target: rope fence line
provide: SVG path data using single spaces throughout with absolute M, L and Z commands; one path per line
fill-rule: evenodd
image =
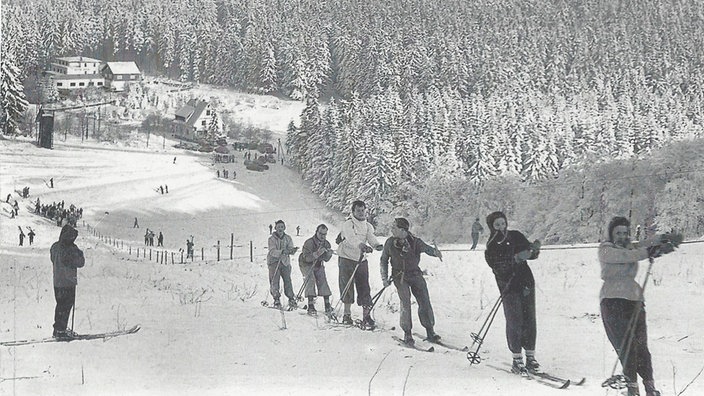
M 598 242 L 597 244 L 581 246 L 567 245 L 561 246 L 563 245 L 542 246 L 540 249 L 541 251 L 546 250 L 562 250 L 585 249 L 595 249 L 599 247 Z M 476 252 L 485 250 L 475 249 L 474 250 L 467 248 L 457 248 L 453 249 L 439 249 L 443 252 L 467 252 L 474 251 Z M 704 243 L 704 239 L 684 241 L 680 244 L 689 244 Z
M 254 258 L 266 257 L 267 253 L 262 253 L 254 254 L 254 250 L 253 241 L 249 240 L 249 245 L 234 245 L 234 233 L 230 233 L 230 245 L 220 245 L 219 239 L 213 247 L 215 251 L 201 247 L 199 259 L 195 249 L 190 255 L 186 250 L 182 249 L 175 251 L 169 250 L 162 247 L 144 246 L 132 246 L 129 242 L 125 245 L 125 241 L 114 237 L 110 235 L 105 235 L 99 232 L 99 230 L 84 221 L 83 226 L 88 230 L 89 234 L 108 246 L 121 250 L 130 256 L 134 256 L 138 259 L 142 259 L 156 262 L 160 264 L 181 264 L 188 264 L 188 262 L 205 262 L 211 260 L 219 261 L 249 259 L 250 262 L 254 262 Z M 248 248 L 248 255 L 240 255 L 243 249 L 239 249 L 237 257 L 235 254 L 235 248 Z M 221 253 L 227 253 L 222 251 L 221 247 L 225 248 L 229 248 L 229 259 Z M 209 255 L 206 261 L 206 251 Z

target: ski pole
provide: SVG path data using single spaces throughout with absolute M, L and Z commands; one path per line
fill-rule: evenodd
M 622 389 L 626 387 L 627 382 L 634 380 L 629 378 L 623 374 L 615 375 L 616 369 L 620 360 L 623 356 L 622 369 L 625 369 L 632 344 L 638 320 L 643 309 L 643 305 L 639 302 L 637 309 L 633 315 L 632 315 L 628 325 L 628 336 L 622 340 L 619 354 L 614 364 L 612 371 L 612 375 L 602 383 L 602 387 L 609 387 L 613 389 Z M 642 286 L 643 295 L 654 264 L 654 258 L 649 256 L 649 265 Z
M 271 279 L 270 280 L 270 294 L 273 287 L 273 283 L 275 279 L 278 281 L 277 276 L 277 274 L 279 270 L 279 266 L 281 265 L 281 261 L 279 261 L 275 269 L 275 271 Z M 261 304 L 264 306 L 268 306 L 268 301 L 267 303 L 266 299 L 261 302 Z
M 297 302 L 298 301 L 302 301 L 303 300 L 303 296 L 302 295 L 306 288 L 306 287 L 310 280 L 312 274 L 315 267 L 315 262 L 307 272 L 303 283 L 296 297 Z
M 336 304 L 330 316 L 330 318 L 337 322 L 337 315 L 336 313 L 339 309 L 340 304 L 346 295 L 354 279 L 356 272 L 364 258 L 364 252 L 362 252 L 349 280 L 348 281 L 341 295 L 341 297 Z
M 513 273 L 504 287 L 500 292 L 500 295 L 493 306 L 478 333 L 472 333 L 471 336 L 473 342 L 469 352 L 467 352 L 467 358 L 470 362 L 470 365 L 478 364 L 482 361 L 479 355 L 479 351 L 490 328 L 496 316 L 503 301 L 503 296 L 507 293 L 512 281 L 515 277 L 515 273 Z M 471 350 L 476 344 L 476 347 L 473 351 Z

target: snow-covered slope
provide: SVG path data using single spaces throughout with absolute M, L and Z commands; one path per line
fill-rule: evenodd
M 74 330 L 84 334 L 142 324 L 141 332 L 104 341 L 85 341 L 0 348 L 0 395 L 267 395 L 271 394 L 422 395 L 557 395 L 566 392 L 575 395 L 608 394 L 599 384 L 610 375 L 615 358 L 598 315 L 599 268 L 594 246 L 565 250 L 545 250 L 532 266 L 538 284 L 538 358 L 546 370 L 571 377 L 587 376 L 586 385 L 560 391 L 504 373 L 511 356 L 505 344 L 503 315 L 500 311 L 480 353 L 484 361 L 471 368 L 464 353 L 437 347 L 434 353 L 417 352 L 396 345 L 390 335 L 402 335 L 398 327 L 398 299 L 394 288 L 387 289 L 374 314 L 382 329 L 372 332 L 337 327 L 298 312 L 280 312 L 260 306 L 260 300 L 269 300 L 265 260 L 268 225 L 282 218 L 299 247 L 321 221 L 331 226 L 329 235 L 335 236 L 341 216 L 329 212 L 290 169 L 275 164 L 265 173 L 246 171 L 240 161 L 226 167 L 237 172 L 237 179 L 219 180 L 214 173 L 225 166 L 212 164 L 209 156 L 169 149 L 137 150 L 58 141 L 54 150 L 40 149 L 25 141 L 0 141 L 0 197 L 11 191 L 21 206 L 19 217 L 11 220 L 6 203 L 0 217 L 0 341 L 50 336 L 54 303 L 48 248 L 58 238 L 59 228 L 30 211 L 37 196 L 44 203 L 63 200 L 84 208 L 77 244 L 86 252 L 87 266 L 79 271 Z M 646 294 L 650 342 L 658 385 L 666 395 L 678 394 L 704 366 L 704 320 L 701 307 L 704 283 L 704 243 L 684 244 L 679 251 L 657 260 Z M 465 245 L 444 246 L 444 262 L 425 256 L 422 260 L 436 317 L 436 330 L 446 341 L 461 346 L 471 344 L 469 333 L 477 332 L 499 293 L 481 251 L 468 252 Z M 165 249 L 175 253 L 176 264 L 155 262 L 142 250 L 136 258 L 136 248 L 144 249 L 143 236 L 147 227 L 165 235 Z M 179 250 L 190 235 L 194 235 L 197 257 L 203 247 L 205 259 L 179 265 Z M 18 226 L 33 228 L 37 234 L 34 246 L 18 247 Z M 372 292 L 381 289 L 377 252 L 369 257 Z M 336 257 L 326 266 L 335 304 L 338 296 Z M 683 395 L 704 395 L 704 379 L 698 378 Z M 23 200 L 13 192 L 29 185 L 31 197 Z M 301 273 L 294 267 L 294 291 L 301 286 Z M 215 260 L 217 240 L 221 243 L 223 261 Z M 230 234 L 234 236 L 233 260 L 229 260 Z M 169 194 L 159 194 L 154 189 L 168 184 Z M 94 226 L 103 238 L 93 235 L 86 226 Z M 414 331 L 422 332 L 414 312 Z M 359 317 L 362 310 L 354 306 L 352 315 Z M 54 177 L 54 190 L 44 182 Z M 134 217 L 138 218 L 141 229 L 133 228 Z M 248 259 L 251 240 L 254 260 Z

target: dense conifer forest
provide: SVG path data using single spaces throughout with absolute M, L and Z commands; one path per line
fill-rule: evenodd
M 402 213 L 422 228 L 448 240 L 465 238 L 463 229 L 490 210 L 502 209 L 529 234 L 562 242 L 596 241 L 610 215 L 629 215 L 633 222 L 683 230 L 690 234 L 704 234 L 703 131 L 704 68 L 704 3 L 696 0 L 603 1 L 525 0 L 490 1 L 358 0 L 303 1 L 285 0 L 32 0 L 5 0 L 2 13 L 3 59 L 4 80 L 26 81 L 41 72 L 54 57 L 80 54 L 107 60 L 135 59 L 146 73 L 190 81 L 227 86 L 255 93 L 282 95 L 308 104 L 299 121 L 289 126 L 287 145 L 291 163 L 330 206 L 345 211 L 352 199 L 367 199 L 377 222 Z

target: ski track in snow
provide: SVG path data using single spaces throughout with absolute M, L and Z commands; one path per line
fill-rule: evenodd
M 209 155 L 189 153 L 168 147 L 112 150 L 104 145 L 70 140 L 65 144 L 58 140 L 53 150 L 39 149 L 29 142 L 0 140 L 0 199 L 11 193 L 21 206 L 19 217 L 11 220 L 7 211 L 0 212 L 0 340 L 47 337 L 51 332 L 54 304 L 48 247 L 58 238 L 59 228 L 45 219 L 29 213 L 37 196 L 44 204 L 62 200 L 84 208 L 77 244 L 86 252 L 86 267 L 79 270 L 75 331 L 89 333 L 141 325 L 139 333 L 107 340 L 0 348 L 0 394 L 15 395 L 251 395 L 324 393 L 339 395 L 435 394 L 440 395 L 580 395 L 609 394 L 599 384 L 610 375 L 615 358 L 598 316 L 599 266 L 594 248 L 543 251 L 539 259 L 531 263 L 537 283 L 538 357 L 546 371 L 567 377 L 587 377 L 587 384 L 563 392 L 489 368 L 511 360 L 505 342 L 503 312 L 499 312 L 480 352 L 484 363 L 470 367 L 464 353 L 439 347 L 430 355 L 398 346 L 388 334 L 402 335 L 398 325 L 398 298 L 394 287 L 386 290 L 374 313 L 383 330 L 365 332 L 355 328 L 332 327 L 323 319 L 286 311 L 284 330 L 280 312 L 261 308 L 260 300 L 269 300 L 265 260 L 268 225 L 280 218 L 285 221 L 296 245 L 301 246 L 321 221 L 329 225 L 332 239 L 343 216 L 329 212 L 290 169 L 274 163 L 266 173 L 246 171 L 239 152 L 236 164 L 212 164 Z M 649 339 L 658 387 L 668 396 L 682 390 L 704 365 L 704 320 L 701 307 L 704 282 L 704 244 L 686 244 L 677 252 L 657 260 L 646 294 Z M 450 344 L 471 346 L 470 333 L 478 331 L 499 292 L 480 251 L 444 253 L 444 262 L 423 255 L 422 261 L 436 318 L 436 329 Z M 198 257 L 201 246 L 206 248 L 206 260 L 185 264 L 161 264 L 127 253 L 127 245 L 142 249 L 145 228 L 164 232 L 166 249 L 177 252 L 193 234 Z M 126 245 L 121 250 L 100 241 L 84 228 L 83 221 Z M 18 226 L 33 228 L 37 234 L 34 246 L 17 247 Z M 378 270 L 379 252 L 369 255 L 372 294 L 382 287 Z M 335 303 L 339 294 L 335 256 L 325 267 Z M 250 240 L 256 257 L 229 260 L 230 233 L 234 233 L 236 257 L 248 257 Z M 296 255 L 292 261 L 294 294 L 302 283 Z M 225 168 L 238 172 L 236 180 L 217 179 L 215 171 Z M 692 383 L 685 395 L 704 394 L 704 378 Z M 219 239 L 224 260 L 217 262 L 211 251 Z M 29 185 L 31 198 L 21 199 L 14 191 Z M 423 334 L 413 303 L 414 331 Z M 154 192 L 161 184 L 169 185 L 169 195 Z M 54 176 L 55 189 L 49 189 L 44 182 Z M 134 217 L 139 218 L 140 229 L 132 229 Z M 353 317 L 361 316 L 361 308 L 354 306 Z M 673 386 L 673 365 L 676 370 L 676 390 Z M 296 236 L 295 226 L 301 225 L 301 236 Z

